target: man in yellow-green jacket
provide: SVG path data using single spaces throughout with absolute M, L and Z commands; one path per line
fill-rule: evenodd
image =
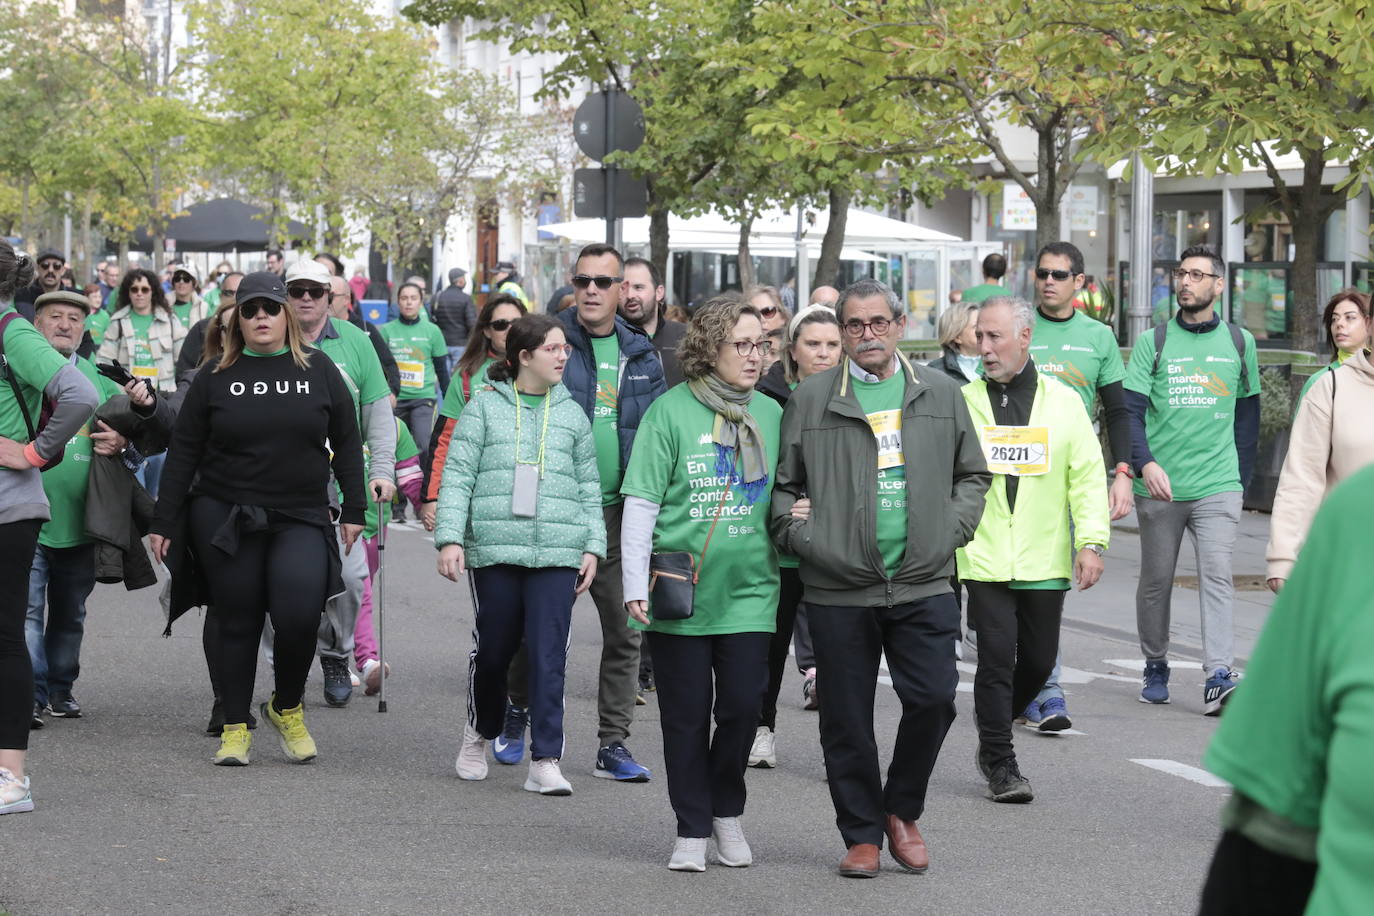
M 957 551 L 957 569 L 969 592 L 969 616 L 978 633 L 978 667 L 974 683 L 975 716 L 979 733 L 978 766 L 994 802 L 1026 803 L 1034 797 L 1029 783 L 1019 771 L 1011 739 L 1012 716 L 1036 695 L 1055 663 L 1063 604 L 1072 576 L 1081 590 L 1093 586 L 1101 575 L 1110 526 L 1100 446 L 1078 394 L 1054 377 L 1037 371 L 1029 351 L 1036 316 L 1028 302 L 1010 296 L 987 299 L 979 313 L 976 330 L 985 376 L 961 389 L 993 479 L 974 539 Z

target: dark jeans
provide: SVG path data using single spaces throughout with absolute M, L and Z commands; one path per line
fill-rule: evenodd
M 947 593 L 892 607 L 844 607 L 807 603 L 818 671 L 825 684 L 819 692 L 820 735 L 836 820 L 846 846 L 864 843 L 883 845 L 886 814 L 917 821 L 923 814 L 928 781 L 946 735 L 956 715 L 954 700 L 958 681 L 953 648 L 959 632 L 959 611 L 952 594 Z M 884 787 L 879 769 L 873 711 L 880 657 L 885 653 L 894 690 L 903 705 L 893 756 Z
M 562 758 L 564 751 L 564 690 L 566 663 L 577 570 L 569 568 L 530 568 L 511 565 L 496 565 L 472 570 L 478 602 L 475 612 L 474 641 L 469 667 L 468 720 L 484 738 L 493 739 L 501 733 L 508 693 L 507 671 L 523 640 L 527 648 L 529 702 L 532 758 Z
M 23 520 L 0 524 L 0 749 L 27 750 L 32 717 L 33 683 L 31 660 L 25 640 L 29 573 L 42 524 L 41 520 Z
M 270 618 L 273 628 L 273 663 L 277 709 L 284 710 L 300 705 L 315 650 L 316 635 L 326 600 L 328 551 L 335 549 L 333 531 L 292 521 L 273 521 L 265 531 L 240 533 L 237 550 L 232 556 L 212 544 L 212 538 L 227 519 L 231 506 L 218 500 L 198 495 L 189 506 L 191 538 L 208 583 L 214 618 L 218 625 L 218 657 L 211 662 L 212 680 L 219 678 L 226 724 L 246 723 L 252 699 L 259 645 L 265 619 Z
M 780 595 L 776 615 L 776 629 L 770 641 L 768 661 L 769 665 L 769 678 L 763 701 L 759 724 L 774 730 L 776 725 L 777 703 L 784 675 L 788 666 L 789 649 L 792 641 L 795 621 L 801 602 L 803 590 L 798 569 L 782 567 L 780 571 Z
M 1012 589 L 1005 583 L 967 581 L 969 614 L 978 634 L 978 665 L 974 683 L 975 716 L 980 740 L 979 760 L 990 767 L 1015 757 L 1011 736 L 1012 720 L 1039 692 L 1055 665 L 1065 591 Z
M 766 679 L 769 633 L 745 633 L 704 636 L 677 636 L 650 631 L 648 636 L 657 673 L 658 697 L 669 798 L 677 819 L 678 837 L 710 837 L 713 817 L 737 817 L 743 813 L 746 799 L 745 773 Z
M 33 669 L 35 702 L 45 706 L 52 697 L 69 697 L 79 674 L 79 659 L 86 614 L 86 601 L 95 585 L 94 545 L 88 544 L 64 548 L 50 548 L 40 544 L 35 551 L 29 577 L 29 590 L 25 636 Z

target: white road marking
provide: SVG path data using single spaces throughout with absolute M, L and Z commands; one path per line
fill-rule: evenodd
M 1164 759 L 1136 759 L 1132 758 L 1131 762 L 1194 782 L 1207 787 L 1220 788 L 1228 788 L 1229 784 L 1225 781 L 1205 770 L 1172 760 Z

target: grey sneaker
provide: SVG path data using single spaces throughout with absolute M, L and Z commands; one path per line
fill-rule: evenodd
M 668 869 L 676 871 L 704 872 L 706 868 L 706 855 L 708 842 L 708 838 L 697 838 L 677 837 L 674 849 L 668 865 Z
M 747 762 L 749 767 L 766 768 L 773 768 L 777 766 L 777 762 L 774 731 L 766 726 L 760 725 L 757 729 Z
M 1020 774 L 1016 760 L 1014 758 L 990 768 L 988 779 L 988 794 L 993 801 L 1001 803 L 1027 803 L 1033 800 L 1033 794 L 1029 781 Z
M 31 812 L 34 808 L 29 777 L 25 776 L 23 780 L 19 780 L 9 769 L 0 767 L 0 815 L 15 813 Z
M 746 867 L 752 863 L 752 852 L 746 840 L 739 818 L 735 817 L 712 818 L 712 837 L 716 842 L 718 862 L 730 867 Z
M 457 774 L 461 779 L 473 781 L 486 779 L 488 772 L 486 757 L 488 741 L 480 736 L 472 725 L 468 723 L 465 727 L 459 752 L 457 756 L 455 766 Z

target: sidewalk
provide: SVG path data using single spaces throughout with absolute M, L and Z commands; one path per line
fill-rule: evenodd
M 1113 524 L 1111 544 L 1106 555 L 1105 571 L 1099 583 L 1086 593 L 1071 591 L 1065 603 L 1064 620 L 1067 625 L 1138 643 L 1135 612 L 1135 597 L 1140 567 L 1140 543 L 1135 513 Z M 1264 558 L 1269 532 L 1269 515 L 1246 510 L 1242 515 L 1233 561 L 1233 577 L 1239 582 L 1247 580 L 1254 585 L 1236 589 L 1234 609 L 1235 651 L 1238 667 L 1245 667 L 1275 597 L 1263 584 L 1265 568 Z M 1197 589 L 1174 585 L 1171 618 L 1171 655 L 1180 654 L 1201 659 L 1200 615 Z M 1197 576 L 1196 559 L 1190 538 L 1184 537 L 1175 578 Z

